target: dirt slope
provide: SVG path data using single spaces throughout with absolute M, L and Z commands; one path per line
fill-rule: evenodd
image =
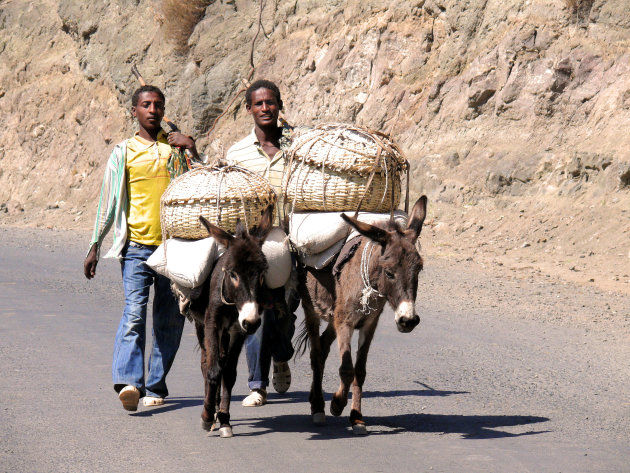
M 257 76 L 278 81 L 284 94 L 287 118 L 293 123 L 354 122 L 392 133 L 412 163 L 412 197 L 424 192 L 430 197 L 430 250 L 456 259 L 470 259 L 519 273 L 562 278 L 630 294 L 630 108 L 630 1 L 622 0 L 402 1 L 278 1 L 266 2 L 254 55 Z M 112 0 L 103 2 L 6 0 L 0 4 L 0 105 L 5 121 L 0 133 L 0 224 L 70 228 L 91 226 L 104 163 L 111 147 L 134 131 L 127 104 L 136 83 L 128 70 L 136 62 L 145 77 L 167 92 L 167 114 L 198 139 L 199 148 L 218 156 L 251 125 L 241 105 L 235 106 L 210 136 L 208 130 L 247 77 L 251 44 L 258 28 L 259 3 L 248 0 L 214 1 L 200 14 L 185 45 L 175 44 L 168 32 L 187 30 L 180 17 L 165 16 L 158 0 Z

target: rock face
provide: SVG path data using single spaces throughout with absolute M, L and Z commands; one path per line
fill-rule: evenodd
M 351 122 L 391 133 L 412 162 L 411 194 L 428 193 L 436 219 L 456 226 L 460 209 L 485 208 L 474 218 L 494 218 L 496 209 L 509 216 L 525 203 L 546 201 L 547 205 L 599 215 L 604 201 L 608 216 L 621 224 L 617 231 L 627 233 L 630 181 L 630 0 L 513 0 L 319 1 L 266 1 L 254 49 L 255 77 L 276 80 L 283 93 L 286 118 L 292 123 Z M 218 156 L 252 127 L 241 101 L 237 102 L 209 135 L 214 120 L 241 88 L 250 70 L 250 50 L 259 26 L 259 3 L 248 0 L 210 0 L 195 24 L 185 26 L 183 17 L 165 16 L 162 2 L 155 0 L 107 0 L 99 2 L 60 0 L 10 0 L 0 4 L 0 105 L 5 120 L 0 136 L 0 222 L 90 227 L 106 158 L 114 144 L 133 133 L 129 99 L 137 84 L 129 69 L 135 62 L 148 82 L 162 87 L 167 96 L 167 115 L 197 138 L 199 149 Z M 175 29 L 191 32 L 186 44 L 175 44 L 168 35 Z

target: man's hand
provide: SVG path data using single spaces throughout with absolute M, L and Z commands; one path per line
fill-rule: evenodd
M 195 142 L 191 137 L 184 135 L 179 132 L 170 132 L 167 137 L 168 143 L 172 146 L 181 148 L 189 150 L 192 154 L 194 158 L 197 158 L 198 154 L 196 147 Z
M 91 279 L 95 276 L 95 272 L 98 260 L 97 259 L 97 244 L 94 244 L 91 248 L 84 262 L 84 274 L 87 279 Z

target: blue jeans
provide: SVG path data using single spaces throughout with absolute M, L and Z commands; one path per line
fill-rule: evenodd
M 124 311 L 116 334 L 112 368 L 112 376 L 115 390 L 119 392 L 126 384 L 137 387 L 143 396 L 166 397 L 168 393 L 165 378 L 172 365 L 181 340 L 185 318 L 180 315 L 178 305 L 171 291 L 169 279 L 158 274 L 144 263 L 157 247 L 128 242 L 123 250 L 121 264 L 125 301 Z M 144 358 L 146 334 L 146 320 L 149 292 L 152 285 L 154 286 L 153 312 L 153 342 L 148 364 L 148 376 L 145 383 L 144 368 Z
M 247 361 L 249 374 L 248 379 L 249 390 L 266 388 L 269 383 L 269 373 L 272 357 L 275 362 L 282 362 L 290 360 L 294 352 L 291 340 L 294 334 L 296 317 L 293 312 L 298 308 L 299 300 L 292 301 L 291 308 L 287 307 L 284 297 L 284 288 L 272 291 L 274 308 L 265 309 L 262 315 L 262 324 L 255 333 L 247 337 L 245 344 Z

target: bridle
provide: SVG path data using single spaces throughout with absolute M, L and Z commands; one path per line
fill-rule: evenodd
M 361 259 L 360 271 L 361 277 L 364 287 L 362 291 L 362 295 L 360 300 L 361 312 L 366 313 L 373 309 L 369 304 L 370 298 L 374 295 L 381 297 L 386 297 L 372 286 L 369 279 L 369 271 L 373 242 L 368 239 L 364 247 Z
M 234 302 L 229 302 L 225 299 L 224 294 L 224 286 L 226 271 L 225 267 L 222 267 L 221 287 L 220 290 L 221 302 L 225 305 L 236 305 L 236 303 Z

